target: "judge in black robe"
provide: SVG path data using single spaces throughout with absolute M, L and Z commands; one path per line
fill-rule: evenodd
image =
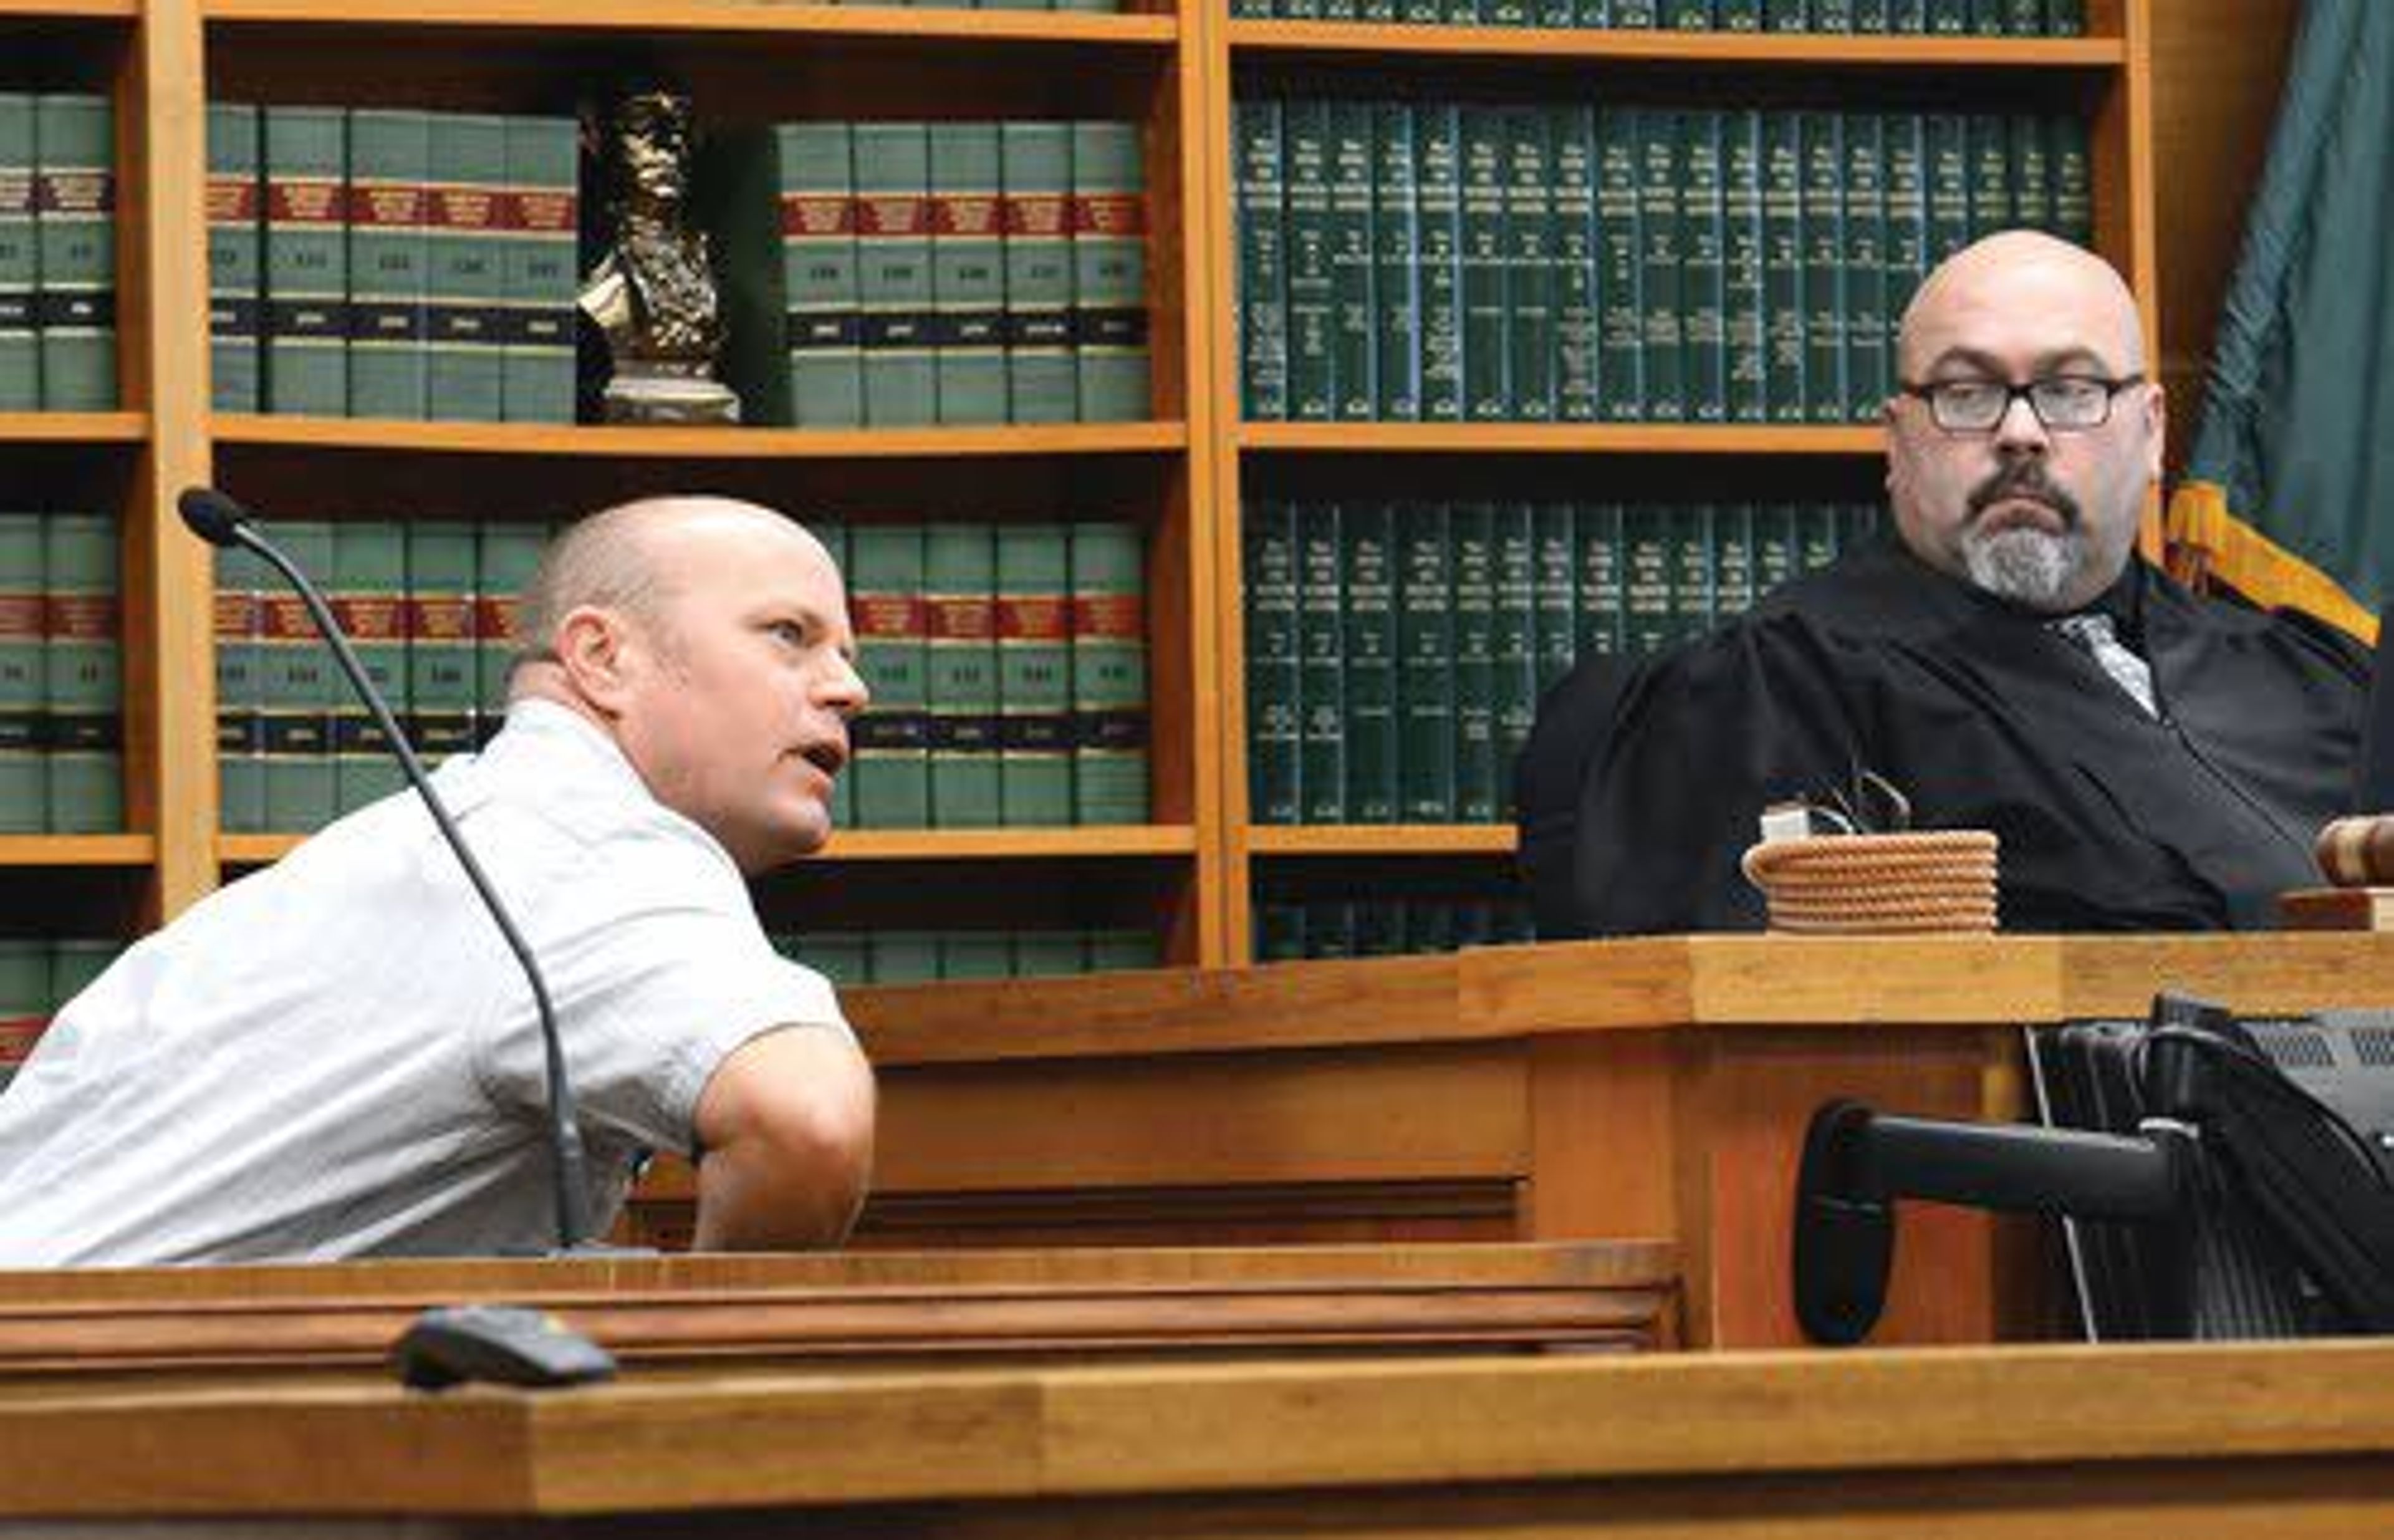
M 1738 869 L 1766 803 L 1848 793 L 1859 767 L 1884 776 L 1909 797 L 1915 827 L 1992 829 L 2000 838 L 2000 922 L 2007 930 L 2192 929 L 2266 925 L 2277 891 L 2317 883 L 2311 841 L 2324 821 L 2346 809 L 2366 697 L 2370 661 L 2350 639 L 2320 625 L 2200 599 L 2138 560 L 2095 603 L 2151 669 L 2159 716 L 2150 715 L 2051 621 L 1926 566 L 1892 539 L 1775 593 L 1748 616 L 1639 670 L 1631 680 L 1580 807 L 1575 887 L 1598 934 L 1757 928 L 1765 903 Z

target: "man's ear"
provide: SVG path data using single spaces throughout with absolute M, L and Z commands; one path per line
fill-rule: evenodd
M 619 712 L 630 690 L 638 663 L 638 648 L 624 617 L 614 611 L 595 606 L 580 606 L 570 612 L 558 627 L 555 653 L 577 693 L 593 706 L 611 716 Z
M 2156 484 L 2163 479 L 2166 419 L 2165 390 L 2159 380 L 2151 381 L 2146 393 L 2145 407 L 2149 435 L 2148 454 L 2148 479 Z

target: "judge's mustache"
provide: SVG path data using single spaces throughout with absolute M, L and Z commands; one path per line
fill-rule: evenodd
M 2060 516 L 2065 530 L 2077 528 L 2081 521 L 2081 508 L 2072 495 L 2047 477 L 2041 459 L 2011 459 L 1968 494 L 1967 506 L 1973 523 L 1990 506 L 2004 500 L 2023 499 L 2044 503 Z

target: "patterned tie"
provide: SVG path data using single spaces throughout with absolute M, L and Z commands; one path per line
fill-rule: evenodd
M 2063 618 L 2050 623 L 2054 630 L 2086 653 L 2151 717 L 2158 716 L 2149 665 L 2119 639 L 2111 617 L 2098 611 Z

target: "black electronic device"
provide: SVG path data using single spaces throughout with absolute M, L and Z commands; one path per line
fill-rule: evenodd
M 394 1346 L 393 1362 L 403 1383 L 414 1389 L 437 1390 L 463 1383 L 490 1383 L 528 1388 L 557 1388 L 612 1379 L 618 1367 L 613 1358 L 603 1349 L 541 1310 L 506 1305 L 474 1304 L 429 1309 L 420 1314 Z
M 349 681 L 368 708 L 409 781 L 515 957 L 531 989 L 544 1042 L 555 1211 L 559 1252 L 589 1249 L 591 1239 L 587 1162 L 556 1019 L 546 982 L 530 948 L 432 785 L 412 744 L 357 658 L 324 599 L 306 573 L 257 530 L 249 513 L 232 498 L 214 488 L 191 487 L 178 494 L 178 508 L 189 529 L 214 546 L 245 546 L 277 570 L 297 593 Z

